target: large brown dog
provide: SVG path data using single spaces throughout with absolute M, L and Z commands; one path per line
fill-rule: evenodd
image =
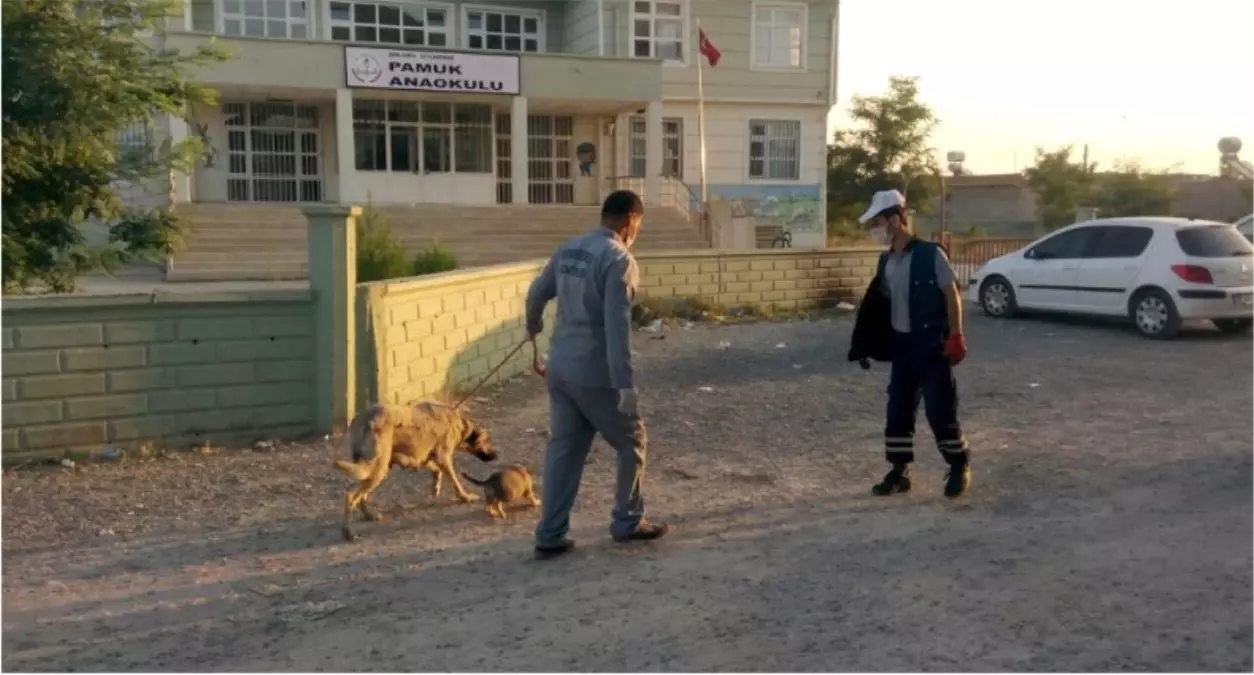
M 336 460 L 333 467 L 360 483 L 345 496 L 342 531 L 347 540 L 357 538 L 351 526 L 353 510 L 359 509 L 366 520 L 377 521 L 382 517 L 367 501 L 370 493 L 382 483 L 393 466 L 414 470 L 425 469 L 433 474 L 432 497 L 440 494 L 443 476 L 449 476 L 458 499 L 464 502 L 476 501 L 478 497 L 463 487 L 454 468 L 454 452 L 462 450 L 485 462 L 495 461 L 497 454 L 491 444 L 487 430 L 462 413 L 460 409 L 434 402 L 421 402 L 412 406 L 376 404 L 357 414 L 351 423 L 346 437 L 353 461 Z

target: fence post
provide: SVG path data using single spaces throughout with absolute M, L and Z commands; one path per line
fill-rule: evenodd
M 308 278 L 314 301 L 315 357 L 315 404 L 314 419 L 317 431 L 325 433 L 337 427 L 345 429 L 355 411 L 356 397 L 356 287 L 357 281 L 356 220 L 362 213 L 361 207 L 344 205 L 309 205 L 301 209 L 307 219 L 308 237 Z

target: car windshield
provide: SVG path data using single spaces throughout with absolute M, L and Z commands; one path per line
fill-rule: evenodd
M 1176 231 L 1176 237 L 1182 251 L 1188 256 L 1205 258 L 1246 257 L 1254 256 L 1254 249 L 1249 241 L 1238 232 L 1234 226 L 1216 225 L 1212 226 L 1184 228 Z

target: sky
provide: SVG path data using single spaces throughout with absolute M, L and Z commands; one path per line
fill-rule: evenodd
M 891 75 L 918 75 L 921 97 L 942 121 L 931 138 L 943 165 L 946 151 L 963 151 L 966 156 L 965 168 L 974 173 L 1009 173 L 1031 165 L 1036 147 L 1089 144 L 1089 158 L 1107 169 L 1120 158 L 1136 159 L 1146 167 L 1215 174 L 1218 169 L 1218 139 L 1233 135 L 1243 140 L 1242 160 L 1254 159 L 1254 0 L 1194 0 L 1162 3 L 1144 0 L 841 0 L 837 105 L 829 116 L 829 131 L 849 121 L 845 114 L 852 96 L 882 94 Z

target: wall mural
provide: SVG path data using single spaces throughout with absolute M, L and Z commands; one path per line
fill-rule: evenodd
M 733 221 L 752 219 L 750 226 L 780 226 L 786 233 L 801 234 L 825 233 L 820 185 L 786 186 L 732 185 L 709 185 L 708 189 L 711 202 L 721 201 L 730 204 Z

